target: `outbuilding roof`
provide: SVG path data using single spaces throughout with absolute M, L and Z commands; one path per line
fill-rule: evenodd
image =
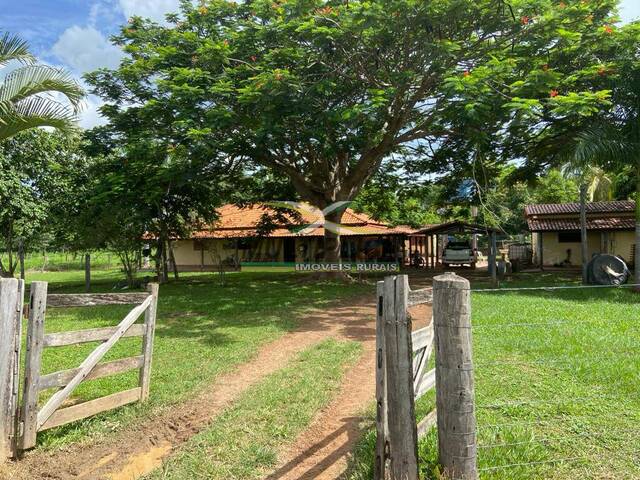
M 546 204 L 530 205 L 525 208 L 525 214 L 529 230 L 533 232 L 575 231 L 580 229 L 580 203 L 564 203 L 562 204 Z M 610 202 L 590 202 L 586 204 L 587 222 L 587 230 L 607 231 L 614 230 L 633 230 L 635 226 L 634 212 L 636 203 L 632 201 L 612 201 Z
M 221 238 L 235 238 L 254 237 L 259 235 L 259 226 L 265 217 L 276 213 L 275 209 L 265 204 L 256 204 L 245 206 L 240 206 L 229 204 L 218 209 L 218 220 L 208 228 L 194 232 L 191 236 L 196 239 Z M 284 213 L 285 221 L 278 225 L 265 236 L 274 238 L 287 237 L 319 237 L 324 236 L 324 217 L 321 211 L 307 205 L 297 209 L 301 218 Z M 375 220 L 363 213 L 358 213 L 347 207 L 337 229 L 343 236 L 392 235 L 410 234 L 416 230 L 406 226 L 392 227 L 385 223 Z
M 580 214 L 580 203 L 575 202 L 571 203 L 549 204 L 536 204 L 525 206 L 525 215 L 549 215 L 576 214 Z M 611 213 L 634 212 L 635 206 L 635 201 L 612 201 L 590 202 L 586 204 L 586 209 L 587 213 Z

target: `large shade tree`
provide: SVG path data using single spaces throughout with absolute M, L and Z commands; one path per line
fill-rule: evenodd
M 77 114 L 84 96 L 83 90 L 70 74 L 62 69 L 36 63 L 36 59 L 29 51 L 27 43 L 16 36 L 6 33 L 0 37 L 0 70 L 11 62 L 21 65 L 8 73 L 0 82 L 0 142 L 9 138 L 23 130 L 45 126 L 67 131 L 75 129 Z
M 180 13 L 168 17 L 168 26 L 133 17 L 116 40 L 128 55 L 119 70 L 98 72 L 92 79 L 98 90 L 122 114 L 128 107 L 132 91 L 149 112 L 156 107 L 157 96 L 137 95 L 151 90 L 161 93 L 165 105 L 173 105 L 171 125 L 195 142 L 212 141 L 231 158 L 258 163 L 288 176 L 301 198 L 322 209 L 337 201 L 351 201 L 388 156 L 428 143 L 435 150 L 454 137 L 482 141 L 477 125 L 487 125 L 486 132 L 501 132 L 500 125 L 530 123 L 532 110 L 543 111 L 547 123 L 559 119 L 569 124 L 572 116 L 592 114 L 606 101 L 606 92 L 594 92 L 568 76 L 578 68 L 587 68 L 594 61 L 581 54 L 592 49 L 609 23 L 614 0 L 603 0 L 594 5 L 570 0 L 557 6 L 541 0 L 522 0 L 513 5 L 492 0 L 431 1 L 413 0 L 328 1 L 318 0 L 257 0 L 242 2 L 211 0 L 194 5 L 184 0 Z M 340 252 L 339 232 L 325 231 L 325 260 L 336 261 Z M 341 213 L 335 210 L 326 220 L 339 224 Z M 460 114 L 471 121 L 470 126 L 458 121 Z M 450 170 L 456 164 L 444 158 L 444 166 Z

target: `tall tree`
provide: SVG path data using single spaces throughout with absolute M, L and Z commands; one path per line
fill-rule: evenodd
M 13 61 L 23 64 L 7 74 L 0 83 L 0 141 L 6 140 L 21 131 L 37 127 L 47 126 L 66 131 L 75 129 L 77 114 L 84 96 L 83 90 L 70 74 L 63 69 L 37 64 L 26 43 L 16 36 L 5 33 L 0 39 L 0 69 Z M 55 93 L 65 98 L 67 103 L 57 100 L 50 94 Z
M 341 1 L 307 0 L 256 0 L 241 3 L 213 0 L 194 5 L 185 1 L 179 14 L 168 16 L 168 27 L 133 17 L 116 41 L 128 55 L 119 72 L 101 72 L 92 77 L 100 93 L 122 112 L 129 107 L 132 90 L 148 111 L 156 106 L 157 96 L 136 95 L 150 90 L 161 92 L 163 103 L 181 107 L 167 110 L 174 116 L 172 126 L 199 140 L 217 141 L 231 158 L 262 164 L 288 176 L 301 198 L 322 209 L 338 201 L 352 200 L 386 157 L 428 141 L 436 148 L 450 138 L 464 138 L 471 132 L 456 123 L 459 111 L 485 116 L 491 125 L 523 118 L 525 107 L 545 109 L 553 113 L 594 111 L 604 99 L 602 94 L 576 90 L 549 101 L 549 92 L 557 81 L 573 68 L 570 62 L 558 63 L 557 72 L 541 73 L 544 60 L 531 62 L 531 56 L 555 59 L 567 55 L 554 45 L 576 50 L 595 42 L 591 30 L 606 21 L 614 0 L 601 1 L 597 12 L 581 7 L 561 8 L 540 0 L 521 1 L 517 8 L 491 0 L 434 1 L 404 0 Z M 340 251 L 339 232 L 326 231 L 326 261 L 337 261 Z M 480 104 L 474 91 L 480 88 L 489 105 Z M 327 220 L 338 224 L 342 214 L 333 212 Z M 504 115 L 505 108 L 518 114 Z

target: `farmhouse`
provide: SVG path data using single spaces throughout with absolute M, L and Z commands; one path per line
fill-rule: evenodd
M 580 203 L 564 203 L 562 204 L 544 204 L 530 205 L 525 208 L 525 214 L 528 227 L 532 234 L 532 244 L 534 252 L 534 261 L 540 266 L 581 266 L 580 215 Z M 610 202 L 591 202 L 586 205 L 588 253 L 589 258 L 598 253 L 609 253 L 622 257 L 629 265 L 635 262 L 635 246 L 634 235 L 635 221 L 634 217 L 635 203 L 631 201 L 612 201 Z
M 262 204 L 256 204 L 251 206 L 241 207 L 234 205 L 225 205 L 218 210 L 218 220 L 208 228 L 193 233 L 190 238 L 179 239 L 172 242 L 173 254 L 179 271 L 213 270 L 224 266 L 235 269 L 242 263 L 274 263 L 313 262 L 322 260 L 324 251 L 324 220 L 321 213 L 310 208 L 303 211 L 298 219 L 291 215 L 279 216 L 280 222 L 273 221 L 270 229 L 266 232 L 260 232 L 266 214 L 276 219 L 274 209 Z M 405 226 L 393 227 L 347 208 L 340 224 L 343 261 L 359 261 L 400 262 L 409 257 L 404 241 L 414 230 Z

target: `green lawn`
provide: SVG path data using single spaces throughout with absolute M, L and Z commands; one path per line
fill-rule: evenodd
M 207 385 L 222 373 L 232 370 L 235 365 L 250 360 L 261 345 L 274 340 L 295 327 L 298 318 L 311 308 L 327 305 L 339 299 L 370 292 L 371 285 L 356 284 L 346 288 L 341 283 L 305 281 L 302 274 L 270 272 L 240 272 L 226 275 L 226 286 L 221 286 L 215 274 L 186 274 L 180 281 L 161 286 L 153 365 L 150 403 L 143 405 L 134 405 L 39 434 L 39 444 L 43 447 L 57 446 L 101 435 L 143 418 L 151 412 L 181 401 L 191 392 Z M 130 309 L 125 306 L 47 310 L 46 333 L 116 325 Z M 76 367 L 97 344 L 93 343 L 59 348 L 46 348 L 43 359 L 43 373 Z M 136 386 L 137 370 L 126 374 L 83 383 L 74 395 L 79 400 L 87 400 Z M 27 280 L 46 280 L 50 282 L 50 292 L 82 292 L 84 283 L 82 271 L 61 271 L 52 273 L 29 272 Z M 93 291 L 110 291 L 123 276 L 116 270 L 95 270 L 93 274 Z M 140 351 L 140 339 L 122 339 L 108 355 L 107 359 L 137 355 Z
M 472 297 L 477 408 L 479 435 L 479 465 L 482 479 L 640 479 L 640 430 L 636 427 L 640 421 L 640 356 L 637 349 L 640 338 L 640 296 L 625 289 L 592 289 L 582 290 L 474 293 Z M 370 478 L 375 433 L 369 432 L 358 447 L 353 464 L 351 480 Z M 436 463 L 437 437 L 434 431 L 420 442 L 421 470 L 425 478 L 438 478 Z M 547 274 L 543 277 L 525 276 L 512 284 L 522 286 L 538 284 L 567 283 L 568 279 Z M 433 396 L 419 401 L 419 416 L 433 407 Z
M 279 455 L 310 422 L 317 411 L 327 405 L 337 391 L 345 369 L 356 361 L 361 351 L 361 344 L 352 341 L 342 342 L 329 339 L 302 352 L 284 368 L 267 377 L 264 381 L 245 392 L 237 402 L 215 419 L 209 428 L 194 437 L 158 471 L 147 478 L 152 479 L 181 480 L 200 478 L 213 480 L 244 479 L 258 479 L 269 473 L 276 464 Z

